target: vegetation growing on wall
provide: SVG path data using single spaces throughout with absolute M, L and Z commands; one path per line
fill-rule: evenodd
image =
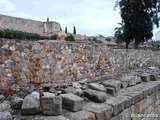
M 35 33 L 31 33 L 25 32 L 14 30 L 4 29 L 6 30 L 0 30 L 0 38 L 15 39 L 30 40 L 32 39 L 37 40 L 39 39 L 44 40 L 49 39 L 56 40 L 56 37 L 57 36 L 53 35 L 49 38 L 48 36 L 40 36 L 39 34 Z
M 67 41 L 74 41 L 74 36 L 71 34 L 64 39 Z

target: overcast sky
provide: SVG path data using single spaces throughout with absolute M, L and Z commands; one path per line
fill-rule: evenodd
M 0 14 L 8 15 L 18 17 L 36 20 L 42 21 L 46 21 L 48 16 L 50 21 L 56 21 L 60 23 L 63 30 L 65 29 L 65 26 L 67 26 L 69 32 L 73 32 L 73 26 L 77 26 L 76 27 L 77 34 L 82 34 L 82 35 L 86 34 L 88 36 L 95 36 L 100 34 L 106 36 L 113 36 L 114 34 L 114 28 L 119 26 L 118 25 L 117 23 L 121 22 L 121 18 L 120 17 L 118 7 L 116 11 L 114 11 L 115 0 L 63 0 L 0 0 Z M 157 33 L 157 30 L 153 31 Z

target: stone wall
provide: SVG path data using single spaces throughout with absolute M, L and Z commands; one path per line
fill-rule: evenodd
M 14 17 L 4 15 L 0 15 L 0 29 L 10 29 L 22 31 L 27 32 L 33 33 L 37 33 L 41 35 L 48 35 L 52 34 L 56 31 L 60 31 L 60 24 L 56 22 L 51 22 L 53 21 L 49 22 L 50 21 L 46 22 L 37 21 L 33 20 L 25 19 Z
M 100 104 L 96 105 L 98 104 L 88 102 L 86 107 L 85 105 L 82 111 L 78 111 L 77 113 L 69 113 L 70 118 L 79 116 L 83 118 L 89 115 L 88 114 L 81 116 L 78 115 L 88 110 L 92 117 L 96 120 L 103 120 L 102 117 L 104 117 L 104 120 L 108 118 L 108 117 L 112 120 L 117 120 L 138 119 L 145 118 L 144 115 L 148 114 L 155 115 L 160 114 L 159 108 L 160 102 L 160 81 L 154 81 L 159 75 L 159 67 L 160 53 L 147 50 L 133 50 L 131 49 L 127 51 L 123 49 L 113 49 L 103 44 L 79 43 L 60 41 L 18 41 L 0 40 L 0 95 L 3 94 L 6 98 L 17 96 L 24 98 L 28 94 L 34 91 L 41 93 L 47 91 L 55 93 L 55 95 L 61 94 L 63 86 L 65 88 L 71 86 L 75 88 L 80 86 L 83 91 L 84 96 L 95 101 L 87 95 L 91 94 L 95 95 L 95 90 L 94 92 L 85 90 L 90 82 L 95 82 L 102 86 L 106 82 L 110 87 L 106 86 L 107 88 L 107 93 L 113 94 L 112 98 L 107 94 L 99 94 L 96 90 L 97 94 L 96 95 L 97 99 L 103 100 L 103 96 L 107 96 L 107 100 Z M 114 75 L 114 73 L 124 74 L 125 76 L 127 70 L 134 70 L 137 74 L 130 73 L 132 77 L 120 76 L 123 78 Z M 108 82 L 110 78 L 106 78 L 100 77 L 104 82 L 95 81 L 97 77 L 106 75 L 107 76 L 112 75 L 112 82 Z M 153 67 L 148 72 L 153 71 L 149 75 L 143 76 L 142 72 L 143 73 L 147 72 L 146 68 L 151 66 L 156 66 L 157 70 Z M 79 81 L 80 85 L 74 81 Z M 119 82 L 117 83 L 115 79 L 118 79 Z M 101 106 L 105 106 L 103 110 Z M 138 114 L 143 114 L 139 117 L 136 117 L 140 115 Z M 138 78 L 142 78 L 142 81 L 140 80 Z M 158 118 L 156 115 L 154 119 Z M 129 78 L 128 82 L 125 81 Z M 146 71 L 140 71 L 144 69 Z M 120 89 L 121 86 L 124 89 Z M 71 91 L 75 93 L 75 90 Z M 108 112 L 104 114 L 107 110 Z M 155 75 L 156 77 L 152 77 Z
M 106 74 L 111 74 L 115 72 L 121 72 L 125 70 L 130 69 L 141 68 L 155 65 L 159 67 L 159 63 L 160 57 L 159 52 L 146 51 L 140 50 L 141 51 L 130 50 L 126 52 L 126 50 L 118 49 L 109 49 L 106 45 L 100 44 L 74 43 L 70 43 L 54 41 L 19 41 L 21 42 L 13 41 L 3 41 L 1 44 L 1 51 L 0 70 L 0 74 L 1 78 L 7 79 L 7 82 L 14 79 L 15 81 L 19 80 L 20 84 L 26 84 L 29 82 L 38 83 L 36 84 L 47 82 L 64 82 L 77 81 L 83 79 L 87 79 L 91 80 L 98 76 Z

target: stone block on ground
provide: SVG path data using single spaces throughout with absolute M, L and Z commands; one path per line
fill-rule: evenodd
M 62 98 L 58 96 L 51 95 L 47 94 L 49 95 L 42 96 L 41 101 L 41 106 L 43 114 L 48 115 L 60 115 L 62 112 Z
M 9 111 L 10 107 L 11 107 L 8 101 L 4 101 L 4 102 L 0 104 L 0 112 Z
M 74 112 L 77 111 L 81 110 L 83 106 L 83 99 L 80 97 L 76 95 L 69 93 L 65 94 L 61 94 L 60 96 L 62 97 L 62 107 L 66 109 Z
M 131 97 L 132 99 L 131 103 L 132 105 L 138 102 L 144 98 L 143 96 L 143 92 L 141 91 L 127 91 L 123 93 L 122 94 L 122 95 Z
M 100 102 L 101 104 L 101 102 L 105 102 L 107 98 L 107 94 L 104 92 L 97 91 L 90 89 L 88 89 L 84 91 L 84 96 L 91 100 L 96 102 Z
M 157 80 L 157 76 L 154 74 L 152 74 L 150 75 L 151 81 L 156 81 Z
M 13 120 L 12 116 L 10 112 L 4 111 L 6 112 L 0 112 L 0 120 Z
M 18 119 L 17 116 L 15 120 L 70 120 L 70 119 L 60 115 L 61 116 L 48 116 L 40 115 L 37 115 L 33 116 L 21 116 L 21 119 Z
M 151 81 L 151 77 L 150 74 L 143 74 L 141 77 L 141 78 L 143 82 L 147 82 Z
M 121 87 L 121 81 L 117 80 L 107 80 L 101 83 L 103 84 L 103 85 L 107 87 L 111 87 L 115 88 L 115 89 L 117 93 L 120 89 Z
M 64 93 L 71 93 L 76 95 L 81 96 L 83 95 L 83 91 L 81 89 L 77 89 L 73 87 L 69 87 L 63 90 Z
M 23 99 L 19 97 L 15 97 L 11 102 L 11 105 L 12 109 L 16 110 L 20 110 L 22 106 L 23 100 Z
M 120 95 L 118 95 L 118 96 L 110 98 L 111 99 L 106 100 L 106 102 L 104 102 L 112 106 L 113 108 L 113 116 L 115 116 L 122 112 L 123 110 L 131 105 L 131 98 L 126 96 Z
M 122 78 L 121 81 L 121 87 L 123 88 L 127 88 L 129 85 L 129 81 L 125 79 Z
M 0 102 L 3 101 L 4 101 L 5 97 L 4 95 L 0 95 Z
M 91 112 L 83 110 L 81 111 L 80 111 L 72 113 L 67 113 L 67 116 L 65 117 L 67 117 L 71 120 L 96 120 L 96 119 L 95 115 Z
M 108 95 L 109 94 L 114 95 L 116 93 L 115 88 L 111 87 L 106 87 Z
M 105 92 L 107 91 L 105 87 L 103 85 L 96 83 L 89 83 L 88 87 L 94 90 Z
M 137 84 L 142 82 L 142 79 L 140 77 L 132 75 L 128 75 L 130 76 L 125 76 L 121 78 L 122 83 L 122 87 L 125 88 L 129 86 L 133 86 Z
M 88 111 L 94 113 L 96 117 L 96 120 L 109 120 L 111 118 L 113 111 L 113 107 L 109 105 L 102 103 L 97 103 L 89 102 L 91 103 L 86 103 L 88 104 L 84 105 L 83 109 Z
M 32 92 L 32 93 L 28 95 L 24 98 L 21 110 L 21 114 L 24 115 L 33 115 L 39 112 L 40 106 L 40 94 L 37 92 Z

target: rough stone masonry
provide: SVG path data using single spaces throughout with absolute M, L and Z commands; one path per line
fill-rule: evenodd
M 33 20 L 26 19 L 14 17 L 3 15 L 0 14 L 0 28 L 1 30 L 6 29 L 10 29 L 22 31 L 24 32 L 35 33 L 42 35 L 46 35 L 46 36 L 54 34 L 56 31 L 60 31 L 60 24 L 58 22 L 46 20 L 48 21 L 44 22 Z
M 126 51 L 122 49 L 113 49 L 103 44 L 81 43 L 76 43 L 60 41 L 15 41 L 1 40 L 0 45 L 0 119 L 7 120 L 14 119 L 37 120 L 41 119 L 48 120 L 46 119 L 57 120 L 79 120 L 77 119 L 86 120 L 116 120 L 139 119 L 149 119 L 144 116 L 137 117 L 133 115 L 142 114 L 151 114 L 156 115 L 151 117 L 151 119 L 158 120 L 160 112 L 160 87 L 159 64 L 160 56 L 158 51 L 154 52 L 150 50 L 141 50 L 137 51 L 133 50 Z

